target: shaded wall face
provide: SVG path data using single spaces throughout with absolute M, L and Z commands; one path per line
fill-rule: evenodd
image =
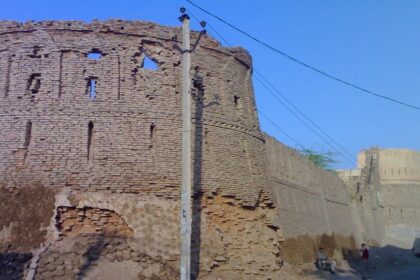
M 401 224 L 405 224 L 420 227 L 420 206 L 419 202 L 420 194 L 420 186 L 416 185 L 383 185 L 381 189 L 383 198 L 384 209 L 384 213 L 386 217 L 386 225 Z
M 0 113 L 2 117 L 0 123 L 0 174 L 22 180 L 38 179 L 46 186 L 67 187 L 77 189 L 151 193 L 166 197 L 177 197 L 180 180 L 181 136 L 181 56 L 179 48 L 181 35 L 179 29 L 158 26 L 150 23 L 110 21 L 105 23 L 49 22 L 21 25 L 11 22 L 0 23 Z M 203 190 L 209 193 L 216 192 L 238 197 L 245 205 L 254 205 L 265 182 L 264 146 L 257 119 L 251 81 L 250 57 L 244 50 L 223 48 L 215 41 L 205 35 L 192 56 L 192 93 L 193 121 L 196 128 L 193 132 L 195 170 Z M 157 63 L 157 69 L 144 68 L 143 63 L 146 56 Z M 199 90 L 195 82 L 201 80 L 202 86 Z M 192 42 L 197 34 L 192 33 Z
M 384 243 L 406 248 L 411 248 L 415 238 L 420 236 L 420 206 L 419 202 L 420 196 L 420 153 L 402 149 L 386 149 L 378 151 L 378 173 L 384 220 L 385 234 Z
M 415 239 L 416 238 L 420 237 L 420 205 L 419 201 L 420 197 L 420 185 L 387 184 L 381 186 L 381 192 L 383 199 L 383 208 L 382 208 L 384 219 L 385 236 L 384 241 L 385 244 L 391 244 L 396 246 L 410 249 L 412 246 Z
M 366 166 L 363 170 L 366 180 L 366 188 L 369 192 L 371 205 L 367 211 L 371 213 L 373 219 L 370 223 L 374 226 L 375 236 L 371 238 L 378 240 L 382 244 L 389 244 L 400 247 L 410 248 L 416 236 L 419 232 L 420 219 L 416 213 L 420 212 L 418 201 L 420 197 L 418 180 L 419 156 L 417 152 L 401 149 L 376 149 L 374 148 L 363 152 L 366 156 Z
M 321 169 L 316 166 L 295 151 L 278 142 L 272 137 L 266 136 L 266 149 L 268 165 L 270 186 L 275 194 L 279 217 L 279 222 L 287 238 L 305 234 L 312 235 L 320 235 L 325 233 L 329 234 L 333 233 L 349 236 L 354 233 L 353 227 L 353 223 L 349 206 L 349 198 L 346 191 L 346 186 L 336 175 Z

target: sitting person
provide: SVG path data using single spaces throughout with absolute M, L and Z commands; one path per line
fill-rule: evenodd
M 319 250 L 317 254 L 318 258 L 317 259 L 317 263 L 319 268 L 325 270 L 330 270 L 334 275 L 335 273 L 336 263 L 334 260 L 330 260 L 325 254 L 323 248 L 319 248 Z

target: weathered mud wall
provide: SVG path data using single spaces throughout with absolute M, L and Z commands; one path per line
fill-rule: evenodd
M 49 225 L 54 212 L 54 194 L 51 190 L 44 187 L 38 183 L 30 184 L 7 189 L 0 185 L 0 195 L 1 199 L 0 208 L 0 233 L 2 250 L 12 250 L 15 252 L 24 252 L 31 248 L 39 246 L 45 239 L 47 233 L 46 229 Z
M 181 160 L 180 29 L 160 26 L 144 22 L 115 21 L 90 23 L 54 21 L 21 23 L 0 21 L 0 175 L 4 184 L 4 196 L 14 186 L 18 191 L 24 182 L 40 181 L 51 199 L 46 201 L 49 210 L 42 217 L 50 222 L 28 226 L 32 234 L 41 230 L 43 234 L 24 250 L 33 257 L 18 269 L 7 271 L 7 279 L 20 278 L 22 267 L 36 279 L 115 279 L 116 274 L 125 279 L 174 279 L 178 275 L 179 255 L 179 207 Z M 283 238 L 273 220 L 275 213 L 267 191 L 266 168 L 263 137 L 259 129 L 251 81 L 251 60 L 247 52 L 239 48 L 224 48 L 211 38 L 204 36 L 192 56 L 193 148 L 194 177 L 193 258 L 192 272 L 201 279 L 213 279 L 217 276 L 226 279 L 282 279 L 279 243 Z M 24 218 L 16 214 L 7 224 L 0 239 L 1 244 L 9 245 L 7 225 Z M 157 69 L 146 68 L 144 62 L 147 57 L 156 62 Z M 9 211 L 16 211 L 27 205 L 14 205 Z M 6 247 L 4 254 L 14 254 L 13 248 Z M 192 33 L 192 43 L 198 34 Z
M 272 190 L 276 196 L 276 204 L 278 207 L 280 224 L 284 229 L 285 236 L 290 237 L 307 234 L 314 235 L 330 234 L 335 233 L 350 237 L 353 233 L 352 220 L 349 205 L 349 198 L 344 182 L 337 176 L 316 166 L 311 162 L 302 156 L 296 151 L 280 143 L 270 136 L 266 136 L 266 150 L 268 162 L 268 171 Z
M 420 196 L 420 153 L 413 151 L 402 149 L 383 149 L 373 148 L 362 152 L 359 157 L 362 164 L 358 167 L 365 176 L 361 176 L 362 188 L 369 190 L 365 193 L 369 194 L 371 203 L 370 207 L 374 217 L 373 222 L 375 235 L 370 238 L 383 245 L 392 245 L 405 248 L 411 248 L 416 237 L 420 237 L 420 206 L 419 202 Z
M 178 277 L 179 255 L 179 205 L 175 202 L 167 201 L 148 195 L 134 197 L 130 194 L 117 194 L 110 196 L 104 193 L 69 193 L 66 197 L 70 198 L 68 206 L 59 208 L 56 218 L 60 221 L 58 229 L 60 237 L 42 250 L 34 279 L 64 279 L 61 277 L 88 279 L 112 279 L 123 276 L 127 279 L 173 279 Z M 197 198 L 194 199 L 193 238 L 192 257 L 195 261 L 192 265 L 195 276 L 200 270 L 199 279 L 213 279 L 218 276 L 224 279 L 283 279 L 287 276 L 281 271 L 281 260 L 280 242 L 284 239 L 278 228 L 272 223 L 275 211 L 270 201 L 262 195 L 258 205 L 253 209 L 242 208 L 237 200 L 216 195 Z M 112 224 L 108 222 L 104 224 L 110 229 L 101 235 L 91 230 L 104 230 L 96 225 L 103 219 L 111 218 L 117 221 Z M 117 212 L 127 220 L 122 221 L 111 214 Z M 85 234 L 81 234 L 81 229 L 85 229 Z M 85 227 L 79 226 L 84 221 Z
M 297 151 L 282 144 L 266 134 L 266 151 L 268 166 L 269 183 L 273 194 L 277 213 L 277 220 L 286 238 L 284 246 L 286 260 L 296 264 L 300 264 L 314 260 L 317 249 L 321 246 L 333 251 L 334 248 L 346 254 L 356 246 L 354 238 L 356 234 L 350 207 L 350 198 L 347 192 L 347 188 L 343 181 L 337 176 L 316 166 L 307 159 L 300 155 Z

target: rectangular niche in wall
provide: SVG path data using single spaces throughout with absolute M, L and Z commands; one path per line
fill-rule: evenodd
M 31 142 L 32 132 L 32 123 L 29 119 L 29 121 L 27 121 L 25 130 L 24 147 L 24 160 L 26 160 L 28 152 L 29 147 Z
M 31 97 L 31 101 L 35 101 L 36 96 L 38 93 L 40 89 L 41 85 L 41 74 L 37 73 L 35 73 L 31 75 L 28 81 L 27 90 Z
M 93 134 L 94 127 L 94 123 L 91 121 L 89 121 L 88 126 L 88 130 L 87 147 L 87 159 L 90 160 L 91 158 L 91 149 Z

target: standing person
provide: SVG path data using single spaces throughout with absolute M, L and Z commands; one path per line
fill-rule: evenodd
M 365 243 L 361 244 L 360 254 L 361 254 L 363 265 L 363 279 L 367 279 L 367 278 L 369 274 L 369 267 L 368 263 L 369 257 L 369 251 Z

